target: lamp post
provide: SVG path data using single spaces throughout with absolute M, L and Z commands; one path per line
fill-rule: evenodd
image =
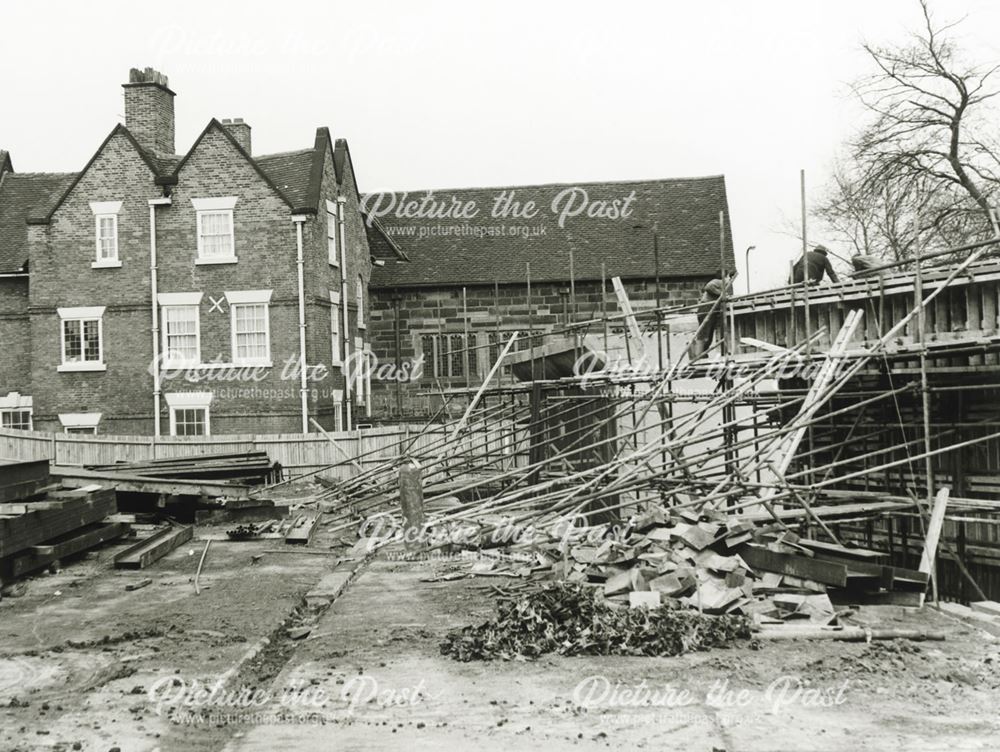
M 747 294 L 751 293 L 750 292 L 750 273 L 749 258 L 750 252 L 756 248 L 755 244 L 747 247 L 745 254 L 745 265 L 747 278 L 746 282 L 747 290 Z

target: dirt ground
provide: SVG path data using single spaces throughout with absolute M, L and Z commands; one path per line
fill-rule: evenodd
M 508 580 L 483 578 L 430 582 L 425 580 L 455 569 L 453 561 L 402 562 L 384 554 L 370 561 L 356 560 L 323 534 L 306 550 L 279 541 L 213 542 L 202 578 L 203 592 L 195 596 L 192 580 L 203 545 L 197 537 L 141 573 L 114 571 L 109 562 L 119 547 L 108 547 L 53 574 L 30 579 L 25 595 L 0 602 L 0 750 L 164 750 L 478 750 L 647 749 L 722 750 L 993 750 L 1000 740 L 1000 643 L 982 631 L 931 609 L 863 608 L 857 618 L 873 625 L 944 630 L 947 641 L 918 643 L 781 642 L 667 658 L 545 658 L 532 662 L 458 663 L 440 653 L 439 642 L 449 630 L 487 619 L 492 613 L 491 587 Z M 353 578 L 333 604 L 303 598 L 321 582 L 342 584 Z M 146 577 L 154 583 L 129 593 L 124 586 Z M 311 633 L 294 640 L 288 631 L 303 624 Z M 199 528 L 199 536 L 224 530 Z

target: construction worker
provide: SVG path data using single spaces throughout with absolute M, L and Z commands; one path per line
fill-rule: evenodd
M 698 323 L 698 331 L 689 348 L 689 357 L 692 362 L 705 354 L 711 345 L 722 317 L 721 305 L 715 303 L 722 297 L 724 292 L 731 295 L 734 272 L 728 272 L 724 275 L 721 270 L 717 270 L 710 281 L 703 286 L 696 315 Z
M 872 270 L 876 269 L 882 265 L 882 261 L 875 257 L 864 254 L 857 254 L 850 259 L 853 268 L 853 272 L 852 276 L 861 276 Z
M 834 284 L 839 281 L 828 256 L 830 250 L 821 244 L 817 244 L 813 250 L 804 254 L 793 266 L 789 284 L 801 283 L 807 277 L 810 284 L 817 284 L 821 282 L 825 273 Z

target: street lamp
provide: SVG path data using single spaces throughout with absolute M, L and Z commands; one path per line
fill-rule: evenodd
M 749 256 L 750 252 L 756 248 L 755 244 L 747 247 L 745 254 L 745 265 L 747 278 L 746 282 L 747 290 L 747 294 L 751 293 L 750 292 L 750 275 Z

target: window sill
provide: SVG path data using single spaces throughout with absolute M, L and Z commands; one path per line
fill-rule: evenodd
M 328 262 L 331 267 L 339 268 L 340 264 L 339 261 L 337 261 L 329 260 Z
M 70 363 L 64 363 L 57 366 L 57 372 L 102 372 L 107 370 L 106 364 L 102 362 L 74 362 Z
M 195 264 L 198 265 L 234 264 L 238 262 L 238 258 L 234 256 L 229 257 L 207 258 L 196 257 Z
M 367 324 L 362 322 L 357 324 L 357 329 L 362 330 L 367 330 Z
M 95 269 L 110 268 L 121 268 L 123 263 L 119 260 L 104 260 L 102 261 L 96 261 L 91 263 L 91 268 Z
M 254 367 L 265 367 L 269 368 L 273 366 L 273 362 L 270 360 L 238 360 L 228 366 L 231 368 Z
M 173 361 L 163 360 L 161 366 L 160 371 L 196 369 L 201 367 L 197 362 Z

